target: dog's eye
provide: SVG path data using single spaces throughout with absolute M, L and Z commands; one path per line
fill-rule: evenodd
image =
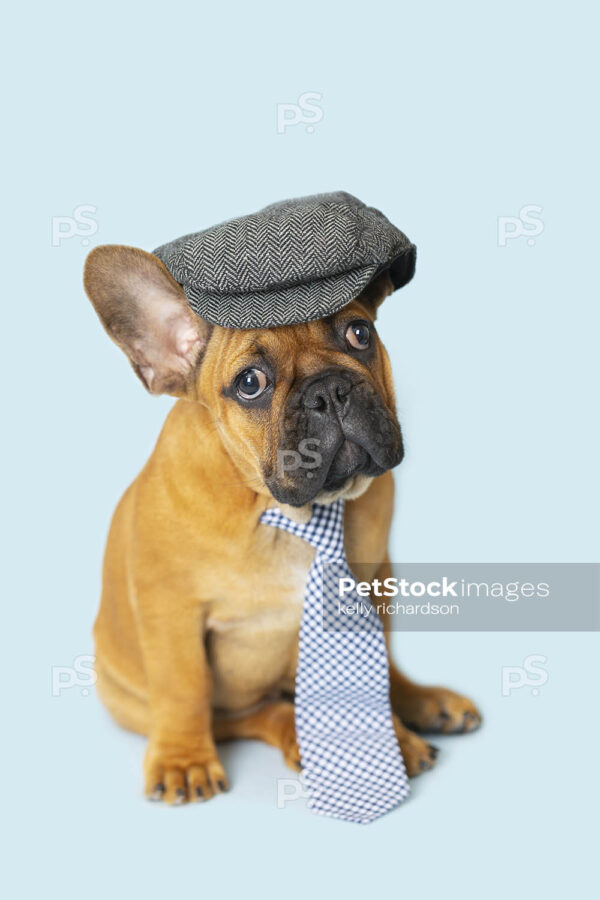
M 244 399 L 249 400 L 255 399 L 261 395 L 267 386 L 267 378 L 264 372 L 256 368 L 250 368 L 241 373 L 237 380 L 237 391 L 239 396 Z
M 368 348 L 370 341 L 370 331 L 368 325 L 359 321 L 359 322 L 351 322 L 346 331 L 346 339 L 350 346 L 358 350 L 363 350 Z

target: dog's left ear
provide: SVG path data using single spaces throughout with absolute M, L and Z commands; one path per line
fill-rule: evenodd
M 389 270 L 385 270 L 366 286 L 357 299 L 371 308 L 373 315 L 375 319 L 377 310 L 386 297 L 392 294 L 395 289 L 390 274 Z
M 172 277 L 162 262 L 156 257 L 137 248 L 115 245 L 105 245 L 94 248 L 87 258 L 84 271 L 84 287 L 101 321 L 109 335 L 127 355 L 136 373 L 149 392 L 155 394 L 165 393 L 182 397 L 192 386 L 197 365 L 210 337 L 212 326 L 192 312 L 182 287 Z

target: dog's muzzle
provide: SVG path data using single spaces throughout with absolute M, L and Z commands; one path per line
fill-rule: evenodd
M 374 386 L 363 377 L 349 370 L 339 368 L 306 379 L 289 399 L 281 430 L 281 439 L 274 468 L 265 477 L 266 484 L 277 501 L 293 506 L 301 506 L 310 501 L 321 491 L 339 491 L 352 478 L 358 475 L 375 476 L 400 463 L 404 454 L 400 427 L 394 414 L 388 410 Z

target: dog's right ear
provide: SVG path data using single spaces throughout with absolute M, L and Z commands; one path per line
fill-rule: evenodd
M 162 262 L 155 256 L 137 248 L 115 245 L 105 245 L 94 248 L 87 257 L 84 272 L 84 287 L 101 321 L 109 335 L 126 353 L 136 373 L 149 391 L 154 394 L 166 393 L 181 397 L 192 387 L 197 366 L 209 339 L 212 327 L 192 311 L 182 288 L 172 277 Z

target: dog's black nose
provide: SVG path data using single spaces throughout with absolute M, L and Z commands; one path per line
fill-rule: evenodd
M 348 404 L 348 397 L 352 386 L 349 380 L 342 375 L 331 373 L 312 382 L 305 390 L 303 396 L 303 404 L 305 408 L 337 416 L 341 418 L 346 411 Z

